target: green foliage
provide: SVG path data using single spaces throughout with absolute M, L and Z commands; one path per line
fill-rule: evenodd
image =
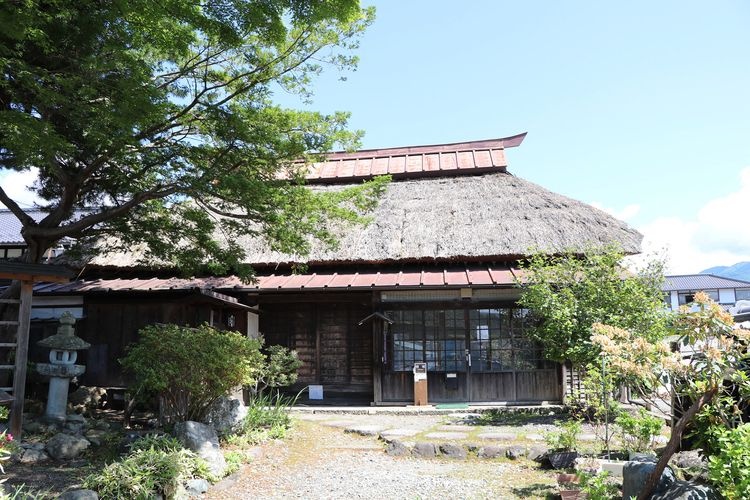
M 264 353 L 265 361 L 255 379 L 256 380 L 252 387 L 253 396 L 261 393 L 267 388 L 275 388 L 288 386 L 294 384 L 297 380 L 298 370 L 302 363 L 298 356 L 296 351 L 278 345 L 274 345 L 267 348 Z
M 576 420 L 569 420 L 559 425 L 559 430 L 546 433 L 544 436 L 546 442 L 550 449 L 558 451 L 574 451 L 577 449 L 578 441 L 578 436 L 582 429 L 581 422 Z
M 648 339 L 655 340 L 663 338 L 668 317 L 665 311 L 661 288 L 663 275 L 661 263 L 652 263 L 636 274 L 628 274 L 620 264 L 624 256 L 622 252 L 613 248 L 603 250 L 593 249 L 582 256 L 571 254 L 556 256 L 537 254 L 529 258 L 524 264 L 525 271 L 521 282 L 522 292 L 519 304 L 529 309 L 536 321 L 527 331 L 530 337 L 542 344 L 545 355 L 550 359 L 562 362 L 568 360 L 579 366 L 596 363 L 600 350 L 590 342 L 592 324 L 601 323 L 631 330 Z
M 744 424 L 734 429 L 716 429 L 715 434 L 717 442 L 718 453 L 708 457 L 708 473 L 709 479 L 718 489 L 722 496 L 728 500 L 737 500 L 750 498 L 750 424 Z
M 303 188 L 298 159 L 313 159 L 334 147 L 352 148 L 362 133 L 347 131 L 348 113 L 336 112 L 330 114 L 280 107 L 274 100 L 274 92 L 296 95 L 307 105 L 315 79 L 326 67 L 342 73 L 356 67 L 358 39 L 374 19 L 374 8 L 360 8 L 358 0 L 207 0 L 121 1 L 75 0 L 32 0 L 0 2 L 0 61 L 0 170 L 25 171 L 38 168 L 38 180 L 33 189 L 51 214 L 41 223 L 34 222 L 0 189 L 0 200 L 22 221 L 32 260 L 39 260 L 47 247 L 64 236 L 86 243 L 108 235 L 107 249 L 127 248 L 138 243 L 147 243 L 147 256 L 166 260 L 187 273 L 197 268 L 212 272 L 250 272 L 241 263 L 245 253 L 237 238 L 244 234 L 263 234 L 275 250 L 309 251 L 308 233 L 328 244 L 333 243 L 332 221 L 363 221 L 361 211 L 369 208 L 383 187 L 383 180 L 332 193 L 315 193 Z M 75 209 L 89 209 L 80 220 L 66 222 Z
M 152 499 L 159 493 L 167 499 L 175 499 L 183 481 L 195 477 L 207 478 L 207 468 L 204 461 L 200 459 L 191 451 L 184 449 L 169 451 L 155 447 L 134 450 L 123 460 L 109 464 L 100 471 L 87 477 L 84 481 L 84 487 L 97 491 L 101 498 Z
M 226 475 L 230 475 L 239 470 L 242 464 L 246 462 L 244 454 L 238 451 L 229 451 L 224 453 L 224 456 L 227 466 L 225 470 Z
M 133 442 L 130 446 L 130 451 L 133 452 L 148 450 L 162 451 L 170 453 L 179 451 L 184 448 L 178 439 L 168 434 L 151 434 L 142 437 Z
M 8 419 L 10 411 L 8 407 L 6 406 L 0 406 L 0 420 L 4 421 Z
M 289 408 L 294 404 L 295 400 L 278 395 L 259 394 L 250 401 L 248 412 L 243 421 L 240 430 L 234 435 L 227 437 L 227 441 L 231 444 L 239 445 L 248 444 L 257 444 L 270 439 L 279 439 L 284 437 L 291 425 L 291 419 L 289 415 Z
M 168 408 L 167 414 L 177 421 L 193 420 L 200 421 L 204 418 L 211 404 L 237 386 L 254 383 L 263 366 L 264 359 L 260 351 L 261 341 L 248 338 L 236 332 L 222 332 L 206 325 L 195 328 L 182 327 L 174 325 L 151 325 L 141 330 L 139 342 L 128 347 L 127 355 L 121 361 L 125 369 L 134 375 L 136 384 L 143 394 L 156 394 L 162 397 Z
M 625 450 L 633 452 L 644 452 L 652 450 L 654 438 L 660 434 L 664 424 L 662 419 L 649 414 L 641 407 L 636 415 L 622 411 L 615 420 L 616 425 L 620 428 L 622 440 Z
M 618 490 L 617 485 L 610 480 L 610 473 L 607 471 L 596 474 L 590 474 L 584 473 L 579 475 L 579 479 L 582 492 L 584 492 L 589 500 L 611 500 L 617 497 Z
M 573 402 L 569 405 L 569 409 L 575 417 L 586 420 L 592 427 L 597 438 L 602 444 L 604 449 L 609 449 L 611 441 L 614 436 L 613 428 L 609 426 L 620 412 L 619 405 L 616 399 L 616 394 L 618 390 L 614 374 L 610 370 L 601 371 L 601 365 L 590 364 L 581 375 L 582 389 L 580 393 L 574 394 L 572 398 Z

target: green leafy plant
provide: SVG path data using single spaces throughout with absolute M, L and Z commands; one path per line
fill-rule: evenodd
M 188 479 L 198 477 L 214 481 L 218 478 L 211 476 L 207 463 L 191 451 L 183 448 L 175 438 L 167 435 L 150 435 L 135 441 L 131 446 L 131 452 L 122 460 L 108 464 L 99 472 L 88 476 L 84 481 L 84 486 L 97 491 L 102 498 L 119 498 L 150 499 L 159 494 L 170 500 L 178 496 L 182 483 Z
M 561 424 L 559 430 L 546 433 L 544 437 L 547 444 L 552 450 L 559 451 L 573 451 L 577 449 L 578 443 L 578 436 L 582 429 L 581 422 L 576 420 L 570 420 Z
M 610 481 L 610 474 L 607 470 L 596 474 L 583 473 L 579 475 L 579 482 L 582 492 L 586 494 L 586 498 L 590 500 L 610 500 L 617 497 L 618 488 L 614 483 Z
M 603 250 L 592 249 L 583 255 L 570 253 L 559 256 L 536 254 L 523 263 L 524 273 L 518 282 L 522 290 L 519 304 L 529 309 L 535 319 L 527 333 L 544 347 L 545 356 L 558 362 L 572 361 L 575 367 L 584 367 L 599 360 L 599 348 L 590 342 L 592 324 L 602 323 L 632 330 L 645 338 L 656 340 L 664 336 L 667 317 L 664 311 L 663 293 L 661 287 L 663 280 L 662 264 L 654 261 L 636 274 L 626 273 L 621 264 L 624 254 L 615 247 Z
M 190 420 L 202 421 L 213 402 L 237 386 L 253 383 L 262 371 L 264 360 L 260 350 L 262 341 L 246 337 L 238 333 L 219 331 L 205 324 L 197 328 L 182 327 L 170 324 L 148 326 L 141 330 L 139 341 L 128 348 L 127 355 L 121 361 L 125 369 L 134 375 L 137 392 L 143 396 L 158 395 L 164 403 L 167 415 L 175 422 Z
M 254 396 L 259 394 L 268 388 L 275 388 L 288 386 L 294 384 L 297 380 L 299 367 L 302 366 L 302 362 L 299 358 L 296 351 L 277 345 L 273 345 L 265 349 L 264 356 L 265 361 L 255 378 L 255 382 L 250 388 L 251 392 Z
M 750 424 L 744 424 L 734 429 L 726 429 L 718 428 L 714 430 L 714 436 L 717 443 L 718 452 L 714 455 L 708 457 L 708 473 L 709 479 L 718 489 L 722 496 L 728 500 L 737 500 L 750 498 Z
M 149 434 L 134 441 L 129 447 L 131 452 L 147 450 L 152 450 L 168 452 L 176 452 L 184 448 L 184 447 L 177 438 L 167 434 Z
M 621 412 L 614 421 L 619 428 L 625 450 L 632 452 L 643 452 L 650 451 L 653 447 L 655 437 L 659 435 L 663 427 L 663 420 L 646 412 L 643 408 L 639 408 L 638 412 L 634 415 L 626 412 Z
M 226 437 L 227 442 L 234 445 L 257 444 L 270 439 L 279 439 L 285 437 L 287 432 L 291 425 L 291 419 L 289 415 L 289 409 L 294 403 L 297 398 L 287 398 L 277 393 L 277 395 L 261 394 L 252 399 L 248 407 L 248 412 L 244 419 L 240 428 L 235 434 Z

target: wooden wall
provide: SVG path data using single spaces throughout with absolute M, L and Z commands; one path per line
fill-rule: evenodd
M 371 294 L 326 294 L 264 296 L 260 300 L 260 332 L 265 337 L 267 345 L 279 344 L 296 350 L 304 364 L 300 370 L 298 386 L 302 387 L 309 384 L 319 384 L 324 386 L 324 393 L 333 396 L 339 393 L 351 394 L 356 392 L 363 398 L 371 398 L 373 389 L 372 327 L 369 323 L 362 326 L 356 324 L 371 313 Z
M 84 302 L 84 318 L 76 322 L 76 334 L 91 344 L 90 350 L 79 352 L 77 364 L 85 364 L 87 373 L 78 378 L 81 384 L 89 386 L 102 386 L 117 387 L 127 385 L 128 380 L 123 371 L 118 360 L 124 356 L 128 345 L 138 340 L 138 331 L 145 326 L 157 323 L 172 323 L 181 325 L 196 326 L 210 321 L 212 308 L 215 327 L 222 328 L 221 322 L 225 315 L 226 311 L 214 304 L 193 302 L 190 297 L 156 296 L 134 297 L 109 297 L 87 296 Z M 48 350 L 36 346 L 36 342 L 55 333 L 58 323 L 53 321 L 32 322 L 30 334 L 30 348 L 29 361 L 34 362 L 48 362 Z M 235 329 L 244 332 L 247 326 L 245 312 L 237 311 L 235 315 L 236 321 Z

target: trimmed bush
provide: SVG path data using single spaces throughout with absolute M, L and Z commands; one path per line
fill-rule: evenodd
M 168 324 L 147 326 L 140 331 L 140 341 L 129 347 L 126 357 L 121 361 L 125 369 L 134 375 L 138 392 L 145 395 L 159 395 L 166 407 L 164 412 L 174 422 L 191 420 L 203 421 L 212 403 L 238 386 L 254 384 L 263 371 L 265 359 L 260 350 L 263 341 L 249 338 L 238 333 L 219 331 L 205 324 L 197 328 L 182 327 Z

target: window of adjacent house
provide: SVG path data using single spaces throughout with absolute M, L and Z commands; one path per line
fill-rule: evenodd
M 750 289 L 736 289 L 735 293 L 735 297 L 737 301 L 742 300 L 750 300 Z
M 684 305 L 692 303 L 694 300 L 695 294 L 699 292 L 691 291 L 693 292 L 684 292 L 678 293 L 678 300 L 680 305 Z M 702 290 L 712 301 L 719 302 L 719 294 L 718 290 Z

